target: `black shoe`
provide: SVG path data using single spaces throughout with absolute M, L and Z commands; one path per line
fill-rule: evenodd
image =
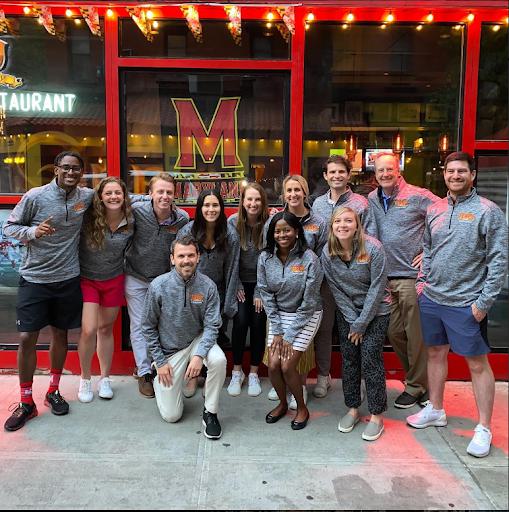
M 287 409 L 285 409 L 278 415 L 273 415 L 270 413 L 267 414 L 265 419 L 266 423 L 271 424 L 275 423 L 285 416 L 286 416 L 287 412 Z
M 308 422 L 310 416 L 308 411 L 307 417 L 303 421 L 299 422 L 298 422 L 294 420 L 291 421 L 291 426 L 292 430 L 300 430 L 305 428 Z
M 427 391 L 425 391 L 419 398 L 418 402 L 421 407 L 425 407 L 428 405 L 429 401 L 429 392 Z
M 222 429 L 217 417 L 217 414 L 211 413 L 204 408 L 202 419 L 202 423 L 205 428 L 204 433 L 205 437 L 212 439 L 219 439 L 222 434 Z
M 416 404 L 418 400 L 417 397 L 414 396 L 404 391 L 397 397 L 397 398 L 394 403 L 395 408 L 405 409 L 409 408 Z
M 37 416 L 38 412 L 35 403 L 31 405 L 20 402 L 14 410 L 12 414 L 6 421 L 3 428 L 7 431 L 15 431 L 23 427 L 26 422 L 27 421 Z
M 46 394 L 44 404 L 50 408 L 52 413 L 56 415 L 64 415 L 68 414 L 69 410 L 69 405 L 62 396 L 58 390 L 54 391 L 54 392 Z

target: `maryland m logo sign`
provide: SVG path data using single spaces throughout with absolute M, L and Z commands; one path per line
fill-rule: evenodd
M 241 97 L 234 97 L 230 98 L 220 98 L 212 119 L 207 129 L 200 115 L 192 98 L 181 99 L 173 98 L 171 100 L 176 112 L 178 137 L 178 155 L 174 169 L 191 170 L 196 169 L 196 151 L 198 151 L 204 163 L 213 163 L 219 150 L 221 153 L 221 160 L 222 168 L 239 168 L 244 166 L 238 155 L 237 120 L 237 111 Z

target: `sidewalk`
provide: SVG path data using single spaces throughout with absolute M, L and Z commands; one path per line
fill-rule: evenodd
M 166 424 L 159 416 L 154 400 L 143 399 L 138 393 L 136 381 L 130 376 L 114 378 L 115 399 L 108 402 L 95 398 L 91 404 L 80 404 L 76 398 L 79 376 L 63 376 L 61 392 L 70 401 L 71 413 L 63 417 L 52 416 L 43 404 L 43 395 L 48 383 L 48 376 L 36 376 L 34 383 L 34 395 L 40 415 L 16 433 L 0 433 L 0 509 L 7 509 L 246 509 L 508 509 L 508 383 L 497 383 L 493 426 L 494 436 L 491 456 L 478 460 L 465 454 L 474 427 L 475 409 L 470 383 L 447 383 L 446 399 L 449 427 L 416 430 L 406 426 L 404 417 L 418 410 L 417 406 L 405 411 L 394 409 L 391 404 L 403 387 L 399 381 L 389 381 L 389 410 L 386 417 L 385 432 L 378 441 L 371 443 L 361 440 L 363 425 L 358 425 L 351 434 L 341 434 L 337 429 L 339 414 L 345 412 L 340 381 L 334 381 L 332 392 L 324 399 L 310 398 L 311 419 L 306 429 L 295 432 L 290 429 L 290 416 L 274 425 L 267 425 L 263 419 L 273 404 L 265 398 L 270 382 L 263 378 L 263 394 L 256 398 L 248 397 L 245 388 L 241 397 L 229 397 L 224 389 L 219 417 L 223 428 L 223 438 L 211 442 L 201 434 L 202 397 L 200 392 L 186 402 L 184 416 L 178 424 Z M 8 415 L 7 406 L 19 400 L 17 375 L 0 375 L 0 408 L 2 425 Z

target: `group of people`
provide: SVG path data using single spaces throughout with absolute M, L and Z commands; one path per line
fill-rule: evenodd
M 285 417 L 289 409 L 296 410 L 290 424 L 293 431 L 305 428 L 308 422 L 306 377 L 317 365 L 317 381 L 312 393 L 318 398 L 326 396 L 331 385 L 331 345 L 335 329 L 339 339 L 346 413 L 339 420 L 338 431 L 350 433 L 359 421 L 364 386 L 370 418 L 361 436 L 369 442 L 378 439 L 384 431 L 383 413 L 388 409 L 382 344 L 388 337 L 406 373 L 405 388 L 393 406 L 407 409 L 418 403 L 424 408 L 406 419 L 415 428 L 447 425 L 443 399 L 449 349 L 467 358 L 480 420 L 467 451 L 478 458 L 489 454 L 491 442 L 490 424 L 494 395 L 494 378 L 487 356 L 490 350 L 486 335 L 487 314 L 501 289 L 507 266 L 507 225 L 503 212 L 492 202 L 478 195 L 474 186 L 476 173 L 471 155 L 455 151 L 445 159 L 444 178 L 449 193 L 443 200 L 425 189 L 408 184 L 400 173 L 398 154 L 378 153 L 375 163 L 376 188 L 366 198 L 350 190 L 351 162 L 338 154 L 327 159 L 323 175 L 330 189 L 311 204 L 307 181 L 300 175 L 288 175 L 283 182 L 283 211 L 269 211 L 264 189 L 258 183 L 248 183 L 242 190 L 238 212 L 227 219 L 223 201 L 217 190 L 203 190 L 198 197 L 194 221 L 173 203 L 175 188 L 172 176 L 163 173 L 150 179 L 148 196 L 130 196 L 122 180 L 109 176 L 93 190 L 79 187 L 84 165 L 79 153 L 63 152 L 55 159 L 55 179 L 47 185 L 27 191 L 4 225 L 4 234 L 23 241 L 28 248 L 21 268 L 16 321 L 20 336 L 18 358 L 21 400 L 5 423 L 5 430 L 17 430 L 38 413 L 31 394 L 39 331 L 48 324 L 52 330 L 50 384 L 44 401 L 55 415 L 68 414 L 69 406 L 58 390 L 67 351 L 67 331 L 81 325 L 79 402 L 89 402 L 95 397 L 91 377 L 91 358 L 97 350 L 101 373 L 97 389 L 99 397 L 110 400 L 114 394 L 109 376 L 113 352 L 113 323 L 126 299 L 130 320 L 130 334 L 141 396 L 155 399 L 162 418 L 173 423 L 182 417 L 185 398 L 195 394 L 199 375 L 205 376 L 203 420 L 205 437 L 216 439 L 223 434 L 218 416 L 220 394 L 226 377 L 226 358 L 222 348 L 230 320 L 233 367 L 227 393 L 238 397 L 246 378 L 242 365 L 249 330 L 250 364 L 247 386 L 250 397 L 261 394 L 258 366 L 265 361 L 272 385 L 268 398 L 279 402 L 264 418 L 269 425 Z

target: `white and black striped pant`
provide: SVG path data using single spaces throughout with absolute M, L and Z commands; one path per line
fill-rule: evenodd
M 315 311 L 307 324 L 297 335 L 293 341 L 293 349 L 298 351 L 305 352 L 315 336 L 320 324 L 322 315 L 322 311 Z M 284 332 L 290 326 L 296 317 L 296 313 L 289 313 L 280 311 L 279 316 L 281 320 L 281 324 Z M 267 340 L 267 346 L 270 347 L 272 343 L 274 335 L 272 329 L 272 323 L 269 321 L 269 330 Z
M 337 316 L 338 324 L 340 347 L 342 355 L 342 374 L 345 403 L 348 408 L 359 408 L 361 404 L 361 395 L 360 391 L 361 377 L 365 378 L 368 409 L 371 414 L 378 415 L 387 409 L 386 381 L 383 358 L 383 346 L 389 325 L 390 315 L 377 316 L 369 324 L 363 336 L 362 342 L 357 345 L 353 344 L 348 338 L 351 326 L 345 320 L 342 314 L 338 312 Z

